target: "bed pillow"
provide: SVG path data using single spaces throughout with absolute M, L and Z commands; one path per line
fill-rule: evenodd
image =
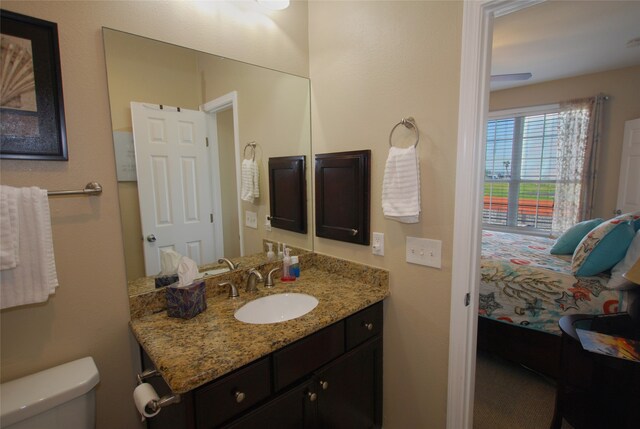
M 624 258 L 628 248 L 635 235 L 635 229 L 631 222 L 635 218 L 630 214 L 625 214 L 609 220 L 600 224 L 587 234 L 581 241 L 574 252 L 572 260 L 572 272 L 577 276 L 593 276 L 611 268 Z
M 621 276 L 628 271 L 640 257 L 640 231 L 637 231 L 634 238 L 631 243 L 624 258 L 612 268 L 611 277 L 607 285 L 608 288 L 621 290 L 628 289 L 636 285 L 634 283 Z
M 573 254 L 580 241 L 593 229 L 604 221 L 602 218 L 595 219 L 584 221 L 572 226 L 559 237 L 551 248 L 550 253 L 556 255 L 564 255 Z

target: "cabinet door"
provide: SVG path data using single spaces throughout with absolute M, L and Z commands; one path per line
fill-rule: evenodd
M 377 337 L 334 361 L 317 373 L 315 378 L 316 386 L 319 390 L 318 401 L 318 428 L 335 429 L 381 428 L 382 422 L 382 337 Z
M 363 245 L 370 245 L 370 164 L 371 150 L 321 154 L 315 155 L 315 190 L 316 236 Z
M 307 234 L 307 209 L 306 186 L 306 156 L 278 157 L 269 158 L 268 166 L 269 170 L 270 214 L 271 227 Z
M 317 411 L 317 389 L 310 391 L 315 387 L 310 380 L 282 394 L 245 416 L 224 427 L 224 429 L 301 429 L 314 428 Z

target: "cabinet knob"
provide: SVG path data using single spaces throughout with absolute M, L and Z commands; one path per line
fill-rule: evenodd
M 320 384 L 323 390 L 327 390 L 329 386 L 329 383 L 326 381 L 320 381 Z
M 372 331 L 373 329 L 373 323 L 371 323 L 363 322 L 363 326 L 369 331 Z
M 237 403 L 241 403 L 245 398 L 245 394 L 243 392 L 237 391 L 234 394 L 234 396 L 236 400 Z
M 312 392 L 309 392 L 307 393 L 309 401 L 312 402 L 316 401 L 317 397 L 317 394 Z

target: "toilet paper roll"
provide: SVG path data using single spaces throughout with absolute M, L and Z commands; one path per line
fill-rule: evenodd
M 152 385 L 148 383 L 143 383 L 134 388 L 133 396 L 136 407 L 141 415 L 143 416 L 143 422 L 145 417 L 149 418 L 156 416 L 160 412 L 160 408 L 153 412 L 150 406 L 154 401 L 158 401 L 159 397 L 156 392 Z

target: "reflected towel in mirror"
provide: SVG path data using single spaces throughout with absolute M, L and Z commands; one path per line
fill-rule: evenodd
M 258 166 L 255 160 L 251 159 L 245 159 L 242 161 L 241 174 L 241 200 L 253 203 L 255 198 L 259 198 L 259 173 Z

